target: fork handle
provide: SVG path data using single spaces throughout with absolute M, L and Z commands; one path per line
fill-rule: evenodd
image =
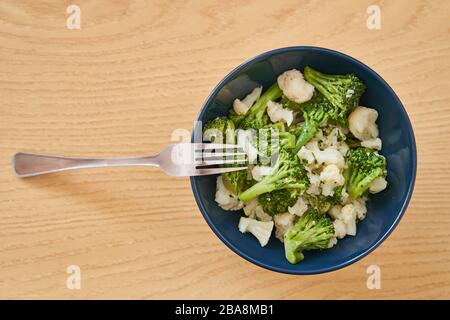
M 16 153 L 13 158 L 13 163 L 14 173 L 20 178 L 33 176 L 69 170 L 87 168 L 93 168 L 117 166 L 148 166 L 159 167 L 157 156 L 136 157 L 130 158 L 77 158 L 27 153 Z

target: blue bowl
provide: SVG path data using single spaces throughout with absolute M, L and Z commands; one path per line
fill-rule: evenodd
M 196 201 L 205 219 L 213 231 L 229 248 L 242 257 L 257 265 L 274 271 L 291 274 L 315 274 L 329 272 L 349 265 L 364 257 L 380 245 L 396 227 L 405 211 L 412 195 L 416 173 L 416 146 L 412 127 L 404 107 L 390 86 L 375 72 L 367 66 L 353 58 L 339 52 L 323 48 L 299 46 L 277 49 L 259 55 L 240 65 L 225 77 L 214 89 L 202 107 L 197 120 L 205 122 L 228 113 L 233 101 L 236 97 L 242 98 L 256 86 L 263 85 L 266 90 L 284 71 L 294 68 L 301 70 L 308 66 L 330 74 L 339 74 L 354 73 L 363 80 L 367 88 L 359 104 L 373 108 L 379 112 L 378 124 L 383 145 L 382 154 L 386 157 L 388 164 L 388 188 L 379 194 L 373 195 L 367 205 L 368 210 L 367 217 L 358 224 L 357 235 L 344 238 L 332 249 L 320 251 L 307 251 L 303 261 L 295 265 L 290 264 L 285 258 L 283 244 L 273 236 L 266 247 L 262 248 L 252 234 L 241 234 L 238 229 L 238 221 L 243 212 L 228 212 L 221 209 L 215 202 L 216 176 L 191 177 L 191 184 Z

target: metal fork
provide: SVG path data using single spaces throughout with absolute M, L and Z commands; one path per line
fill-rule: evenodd
M 209 167 L 215 165 L 233 165 L 246 162 L 246 153 L 241 151 L 240 147 L 236 145 L 208 143 L 182 143 L 167 145 L 159 154 L 152 156 L 125 158 L 78 158 L 27 153 L 18 153 L 14 155 L 13 160 L 14 173 L 20 178 L 76 169 L 121 166 L 143 166 L 158 167 L 170 176 L 193 176 L 217 174 L 241 170 L 246 169 L 246 166 L 240 166 L 215 168 Z

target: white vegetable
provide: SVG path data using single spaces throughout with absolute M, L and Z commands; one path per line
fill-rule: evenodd
M 369 191 L 372 193 L 377 193 L 383 191 L 387 186 L 387 182 L 385 178 L 383 177 L 378 177 L 380 178 L 376 178 L 369 186 Z
M 236 99 L 234 100 L 233 104 L 233 108 L 235 112 L 239 115 L 245 115 L 251 107 L 259 98 L 262 92 L 262 87 L 257 87 L 241 101 L 242 100 Z
M 367 210 L 365 203 L 366 202 L 366 198 L 365 197 L 361 197 L 356 200 L 352 201 L 353 206 L 354 205 L 356 212 L 357 217 L 359 220 L 363 220 L 366 216 Z
M 256 130 L 249 129 L 249 130 L 238 129 L 237 131 L 236 129 L 237 141 L 237 145 L 241 146 L 244 151 L 247 155 L 249 164 L 252 164 L 256 162 L 258 154 L 258 150 L 253 146 L 251 142 L 256 140 Z
M 268 242 L 270 238 L 274 224 L 274 221 L 265 222 L 256 220 L 251 218 L 241 217 L 239 223 L 239 231 L 243 233 L 249 232 L 255 236 L 259 241 L 261 246 L 264 247 Z
M 276 227 L 275 234 L 276 238 L 277 238 L 282 242 L 284 242 L 284 236 L 287 231 L 292 227 L 293 227 L 293 223 L 295 218 L 295 216 L 289 213 L 284 213 L 280 214 L 276 214 L 274 217 L 275 229 Z
M 345 179 L 336 165 L 332 164 L 325 166 L 320 175 L 320 179 L 322 183 L 322 194 L 325 196 L 332 196 L 334 193 L 334 189 L 335 187 L 344 185 L 345 181 Z
M 320 185 L 321 187 L 320 175 L 316 174 L 313 173 L 309 167 L 305 167 L 305 168 L 307 171 L 307 175 L 310 182 L 310 185 L 307 191 L 307 193 L 311 194 L 312 195 L 320 195 L 321 193 Z
M 378 116 L 378 112 L 375 110 L 370 108 L 358 106 L 354 110 L 349 116 L 348 121 L 349 125 L 349 129 L 353 135 L 361 141 L 377 138 L 379 133 L 378 128 L 375 122 Z
M 272 101 L 268 101 L 267 106 L 267 113 L 269 116 L 270 120 L 274 123 L 278 122 L 282 120 L 287 123 L 288 126 L 292 124 L 293 120 L 293 111 L 285 108 L 279 103 L 274 102 Z
M 272 173 L 273 168 L 269 166 L 255 166 L 251 171 L 253 179 L 257 181 L 261 181 L 262 180 L 264 176 L 270 175 L 271 171 Z
M 300 196 L 292 207 L 288 207 L 288 212 L 293 215 L 301 216 L 307 211 L 308 207 L 308 206 L 305 200 Z
M 240 209 L 244 207 L 244 203 L 239 200 L 237 196 L 233 194 L 225 187 L 223 183 L 222 176 L 218 176 L 217 178 L 216 185 L 216 189 L 215 200 L 222 209 L 230 211 L 235 211 Z
M 317 141 L 311 141 L 301 148 L 297 154 L 300 159 L 306 161 L 310 165 L 320 165 L 324 164 L 328 165 L 331 164 L 335 164 L 338 168 L 342 169 L 345 165 L 345 161 L 343 155 L 337 150 L 331 147 L 324 150 L 320 150 L 319 146 Z
M 256 197 L 248 202 L 245 203 L 245 205 L 243 209 L 246 216 L 250 218 L 256 219 L 262 221 L 269 221 L 273 220 L 272 216 L 266 213 L 261 206 L 258 201 Z
M 339 239 L 341 239 L 345 237 L 346 235 L 346 225 L 340 220 L 334 220 L 333 223 L 335 231 L 335 236 Z
M 381 150 L 382 148 L 382 141 L 380 138 L 377 138 L 373 139 L 365 140 L 361 142 L 361 146 L 368 148 L 374 149 L 377 150 Z
M 277 79 L 278 84 L 284 95 L 289 99 L 297 103 L 301 103 L 309 100 L 312 98 L 314 91 L 314 87 L 304 79 L 303 75 L 299 70 L 293 69 L 282 73 Z
M 243 208 L 244 213 L 247 217 L 251 218 L 255 218 L 256 215 L 255 210 L 256 208 L 259 204 L 257 200 L 257 198 L 255 198 L 251 200 L 247 202 L 246 202 Z

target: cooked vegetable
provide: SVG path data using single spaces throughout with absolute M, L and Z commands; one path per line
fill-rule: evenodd
M 282 190 L 277 190 L 270 192 L 262 194 L 257 198 L 262 207 L 265 212 L 271 215 L 287 212 L 289 207 L 294 206 L 297 201 L 298 193 L 298 189 L 280 189 Z
M 386 161 L 384 157 L 371 149 L 359 147 L 361 148 L 349 150 L 347 157 L 347 168 L 344 172 L 346 183 L 347 192 L 352 199 L 356 199 L 362 196 L 369 188 L 372 182 L 377 178 L 386 176 Z
M 361 80 L 354 74 L 340 75 L 331 75 L 322 73 L 307 66 L 304 71 L 304 75 L 307 81 L 313 85 L 337 110 L 336 121 L 341 124 L 346 124 L 348 113 L 359 104 L 359 99 L 365 90 L 365 86 Z
M 259 129 L 268 124 L 269 120 L 266 112 L 267 106 L 268 101 L 274 101 L 281 97 L 281 91 L 277 83 L 274 83 L 271 87 L 267 89 L 248 111 L 245 115 L 241 116 L 236 114 L 234 111 L 230 112 L 230 117 L 234 122 L 237 128 L 246 129 Z
M 275 164 L 271 173 L 263 178 L 262 180 L 243 192 L 239 196 L 240 200 L 246 202 L 264 193 L 282 189 L 298 189 L 299 193 L 303 193 L 309 186 L 309 181 L 305 169 L 302 164 L 300 164 L 298 157 L 283 149 L 281 149 Z
M 208 122 L 204 127 L 203 134 L 203 139 L 207 141 L 218 143 L 226 143 L 235 144 L 235 126 L 233 122 L 226 117 L 218 117 Z
M 219 117 L 206 124 L 204 138 L 209 141 L 235 143 L 242 147 L 249 161 L 248 170 L 225 173 L 217 178 L 216 201 L 221 208 L 228 211 L 244 210 L 239 222 L 239 231 L 252 233 L 258 240 L 261 246 L 266 246 L 275 226 L 275 237 L 284 243 L 286 259 L 291 263 L 297 263 L 304 259 L 304 251 L 331 248 L 343 237 L 357 235 L 357 222 L 364 219 L 367 213 L 366 202 L 368 194 L 380 192 L 387 187 L 386 174 L 386 159 L 376 151 L 383 147 L 376 122 L 378 115 L 377 110 L 359 106 L 359 100 L 365 89 L 364 83 L 355 75 L 331 75 L 306 67 L 303 74 L 298 70 L 289 70 L 281 74 L 273 85 L 263 92 L 260 85 L 241 100 L 235 98 L 232 109 L 227 117 Z
M 328 248 L 330 241 L 333 237 L 334 233 L 334 226 L 330 219 L 325 215 L 317 213 L 315 210 L 309 210 L 300 217 L 297 223 L 285 233 L 284 238 L 285 256 L 290 263 L 295 264 L 303 260 L 304 258 L 303 251 L 307 250 L 324 249 Z
M 240 232 L 244 233 L 249 232 L 255 236 L 259 241 L 261 246 L 264 247 L 268 242 L 270 238 L 274 224 L 274 221 L 258 221 L 254 219 L 243 217 L 241 217 L 239 223 L 239 228 Z

